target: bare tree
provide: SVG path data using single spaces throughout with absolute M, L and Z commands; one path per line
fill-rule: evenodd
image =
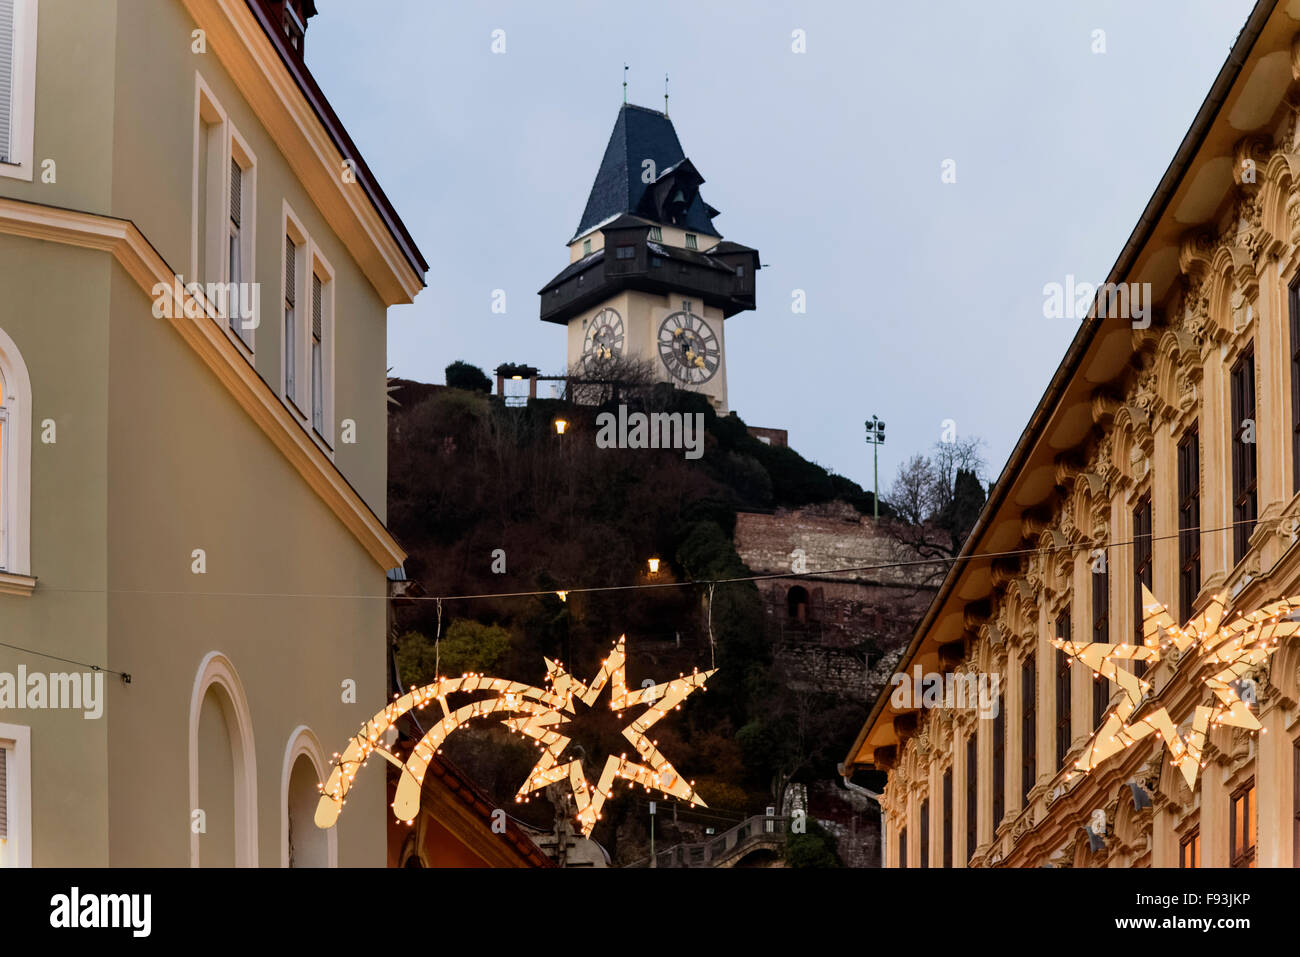
M 985 463 L 981 453 L 985 442 L 978 436 L 949 442 L 936 443 L 932 456 L 914 455 L 901 466 L 889 493 L 888 500 L 895 517 L 882 523 L 887 534 L 894 540 L 898 560 L 922 558 L 948 559 L 959 553 L 983 506 L 986 496 Z M 936 562 L 926 580 L 932 583 L 941 579 L 948 566 L 947 562 Z
M 654 361 L 615 354 L 608 358 L 580 360 L 570 367 L 566 374 L 565 398 L 572 403 L 583 405 L 601 405 L 610 401 L 647 400 L 657 381 Z

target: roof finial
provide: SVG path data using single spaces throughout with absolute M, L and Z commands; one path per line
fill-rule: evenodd
M 669 97 L 668 88 L 668 82 L 669 78 L 667 72 L 665 75 L 665 92 L 664 96 L 665 104 L 664 116 L 668 117 L 668 101 Z
M 627 78 L 628 66 L 625 62 L 623 69 L 624 69 L 623 86 L 623 103 L 627 105 Z

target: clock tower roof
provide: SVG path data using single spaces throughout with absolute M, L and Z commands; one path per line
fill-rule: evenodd
M 622 104 L 574 238 L 578 238 L 624 214 L 629 214 L 705 235 L 720 236 L 711 221 L 719 212 L 703 201 L 697 188 L 705 181 L 684 153 L 672 123 L 666 114 L 640 106 Z M 654 178 L 649 182 L 643 181 L 647 160 L 653 163 Z

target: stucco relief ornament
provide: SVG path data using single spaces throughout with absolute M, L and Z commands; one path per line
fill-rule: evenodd
M 588 836 L 600 818 L 603 805 L 619 778 L 706 807 L 690 782 L 683 780 L 645 732 L 693 693 L 701 689 L 714 671 L 697 672 L 630 692 L 626 687 L 624 640 L 621 636 L 589 686 L 569 674 L 560 663 L 546 658 L 548 689 L 477 674 L 442 679 L 401 696 L 365 723 L 341 755 L 334 755 L 334 767 L 322 790 L 315 815 L 316 826 L 327 829 L 335 824 L 357 773 L 373 753 L 401 769 L 392 806 L 396 818 L 410 824 L 419 810 L 425 773 L 446 737 L 473 719 L 495 716 L 512 731 L 533 739 L 543 752 L 515 799 L 521 801 L 532 792 L 566 780 L 570 784 L 582 835 Z M 609 755 L 597 785 L 589 785 L 580 759 L 560 763 L 571 739 L 559 731 L 573 718 L 575 700 L 589 708 L 594 706 L 607 684 L 611 685 L 610 709 L 619 712 L 643 705 L 648 708 L 621 730 L 645 764 Z M 404 762 L 388 748 L 387 734 L 401 716 L 432 704 L 440 713 Z M 453 710 L 447 696 L 481 692 L 489 693 Z
M 1230 299 L 1230 306 L 1232 315 L 1234 331 L 1239 331 L 1249 324 L 1253 317 L 1253 310 L 1239 286 L 1234 285 Z
M 1196 385 L 1186 369 L 1177 374 L 1176 384 L 1178 392 L 1178 404 L 1181 411 L 1185 412 L 1191 409 L 1197 400 Z
M 1095 451 L 1094 460 L 1090 470 L 1101 476 L 1107 481 L 1111 478 L 1113 465 L 1112 458 L 1113 441 L 1111 436 L 1108 432 L 1099 441 Z
M 1292 243 L 1300 242 L 1300 194 L 1293 194 L 1288 200 L 1286 207 L 1286 214 L 1289 236 Z
M 1135 441 L 1130 449 L 1129 456 L 1130 474 L 1134 480 L 1139 480 L 1146 474 L 1146 459 L 1145 452 L 1140 443 Z
M 1075 530 L 1072 499 L 1066 499 L 1062 504 L 1059 510 L 1057 525 L 1059 532 L 1068 539 L 1073 539 Z
M 1157 391 L 1156 376 L 1153 370 L 1143 374 L 1138 380 L 1131 400 L 1131 404 L 1149 415 L 1153 411 L 1157 398 Z
M 1075 769 L 1085 773 L 1153 733 L 1162 738 L 1171 756 L 1171 763 L 1180 770 L 1189 788 L 1193 788 L 1207 749 L 1206 735 L 1209 727 L 1232 726 L 1258 732 L 1263 727 L 1234 686 L 1274 654 L 1281 639 L 1300 633 L 1300 596 L 1283 599 L 1224 623 L 1226 593 L 1216 596 L 1201 613 L 1180 628 L 1144 585 L 1143 590 L 1143 644 L 1075 643 L 1053 637 L 1052 644 L 1119 687 L 1123 694 L 1083 750 Z M 1198 656 L 1219 667 L 1203 680 L 1216 699 L 1214 706 L 1196 705 L 1187 735 L 1178 729 L 1164 706 L 1152 711 L 1137 721 L 1131 719 L 1153 686 L 1117 663 L 1124 661 L 1157 662 L 1173 651 Z

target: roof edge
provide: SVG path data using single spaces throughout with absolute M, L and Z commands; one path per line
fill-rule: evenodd
M 1209 131 L 1279 0 L 1257 0 L 1186 134 L 1109 273 L 1106 282 L 1117 282 L 1131 270 L 1141 249 L 1150 238 Z M 1095 300 L 1084 323 L 1079 329 L 998 478 L 981 513 L 911 639 L 893 674 L 906 670 L 941 609 L 954 590 L 965 565 L 976 556 L 976 545 L 988 530 L 989 521 L 1006 500 L 1013 483 L 1043 431 L 1066 386 L 1076 372 L 1100 325 Z M 851 772 L 857 766 L 856 757 L 879 718 L 889 696 L 881 692 L 843 764 Z

